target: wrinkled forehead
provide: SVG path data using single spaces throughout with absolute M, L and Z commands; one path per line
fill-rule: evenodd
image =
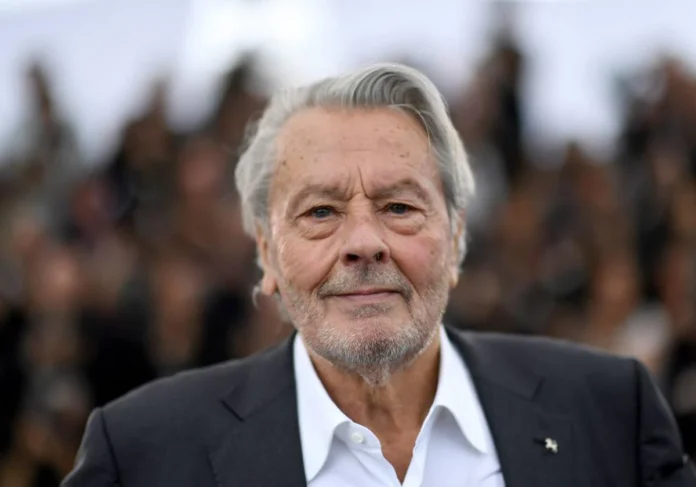
M 348 199 L 358 191 L 374 198 L 409 194 L 423 201 L 431 202 L 442 198 L 442 187 L 438 171 L 430 150 L 427 134 L 415 117 L 399 110 L 385 107 L 378 109 L 364 109 L 340 110 L 312 109 L 301 112 L 290 119 L 280 135 L 270 203 L 280 203 L 279 207 L 289 212 L 295 201 L 307 195 L 322 195 L 338 199 Z
M 421 159 L 429 157 L 429 142 L 426 132 L 415 116 L 396 108 L 381 107 L 379 108 L 314 108 L 303 110 L 292 116 L 281 129 L 277 142 L 276 151 L 279 160 L 298 159 L 304 160 L 308 157 L 328 152 L 377 151 L 396 154 L 401 158 Z

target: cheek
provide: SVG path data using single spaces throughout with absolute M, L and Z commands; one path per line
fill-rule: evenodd
M 405 238 L 395 243 L 392 249 L 392 258 L 417 290 L 442 280 L 446 274 L 447 260 L 447 244 L 443 238 L 439 236 L 422 234 L 416 237 Z
M 324 281 L 334 264 L 336 254 L 331 247 L 329 242 L 308 241 L 296 238 L 288 238 L 278 242 L 278 264 L 283 280 L 296 289 L 306 291 L 311 291 Z

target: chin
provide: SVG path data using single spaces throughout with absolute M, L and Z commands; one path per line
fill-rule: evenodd
M 403 319 L 369 316 L 356 319 L 328 320 L 325 328 L 321 330 L 320 335 L 326 346 L 334 345 L 347 350 L 351 350 L 358 355 L 364 353 L 370 356 L 375 360 L 381 355 L 390 356 L 397 355 L 406 350 L 412 351 L 420 348 L 427 343 L 427 338 L 410 319 Z
M 380 314 L 374 314 L 367 310 L 362 310 L 361 316 L 341 317 L 327 320 L 335 330 L 339 334 L 343 335 L 346 339 L 356 339 L 362 341 L 388 341 L 396 339 L 405 332 L 414 327 L 410 319 L 406 318 L 387 316 Z

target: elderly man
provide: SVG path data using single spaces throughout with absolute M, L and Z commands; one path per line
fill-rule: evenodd
M 255 237 L 263 276 L 256 291 L 275 297 L 298 333 L 280 346 L 250 358 L 168 378 L 142 388 L 91 414 L 74 472 L 66 480 L 64 486 L 180 487 L 287 486 L 496 486 L 519 487 L 550 486 L 696 486 L 693 465 L 685 458 L 670 414 L 645 369 L 638 362 L 546 340 L 462 333 L 442 327 L 441 319 L 465 253 L 465 210 L 474 186 L 464 149 L 435 87 L 422 73 L 399 65 L 378 65 L 276 95 L 261 119 L 236 172 L 247 231 Z

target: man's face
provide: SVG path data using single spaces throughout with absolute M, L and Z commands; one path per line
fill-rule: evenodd
M 430 152 L 427 134 L 411 116 L 393 109 L 374 109 L 330 110 L 314 108 L 293 115 L 281 132 L 277 147 L 277 163 L 270 195 L 270 234 L 259 231 L 257 242 L 264 267 L 262 290 L 269 295 L 279 291 L 283 305 L 310 350 L 337 366 L 365 376 L 381 371 L 382 375 L 407 365 L 428 345 L 435 334 L 446 305 L 449 289 L 457 283 L 456 235 L 452 235 L 438 170 Z

